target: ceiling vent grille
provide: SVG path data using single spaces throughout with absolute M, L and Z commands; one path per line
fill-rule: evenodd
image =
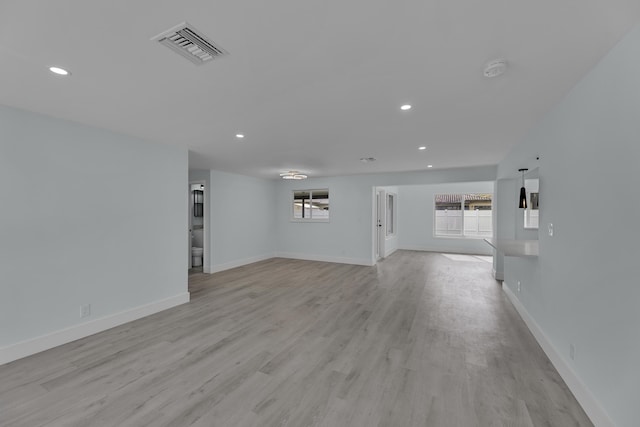
M 191 25 L 186 22 L 184 22 L 150 39 L 159 42 L 197 65 L 203 64 L 217 57 L 229 54 L 225 50 L 211 42 Z

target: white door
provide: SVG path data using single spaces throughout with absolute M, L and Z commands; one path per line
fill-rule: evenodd
M 384 228 L 385 202 L 385 192 L 381 190 L 376 192 L 376 257 L 376 261 L 384 257 L 385 249 L 385 235 Z

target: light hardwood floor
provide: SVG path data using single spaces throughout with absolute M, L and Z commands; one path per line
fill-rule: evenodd
M 41 426 L 294 426 L 394 426 L 468 426 L 588 426 L 592 425 L 491 275 L 491 263 L 471 256 L 451 257 L 435 253 L 400 251 L 373 267 L 280 259 L 274 259 L 212 275 L 195 274 L 189 277 L 193 302 L 0 367 L 0 426 Z

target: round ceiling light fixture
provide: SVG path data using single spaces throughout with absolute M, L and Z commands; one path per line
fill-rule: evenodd
M 53 67 L 49 67 L 49 70 L 54 73 L 59 75 L 66 76 L 70 74 L 69 71 L 59 67 L 51 66 Z
M 501 75 L 506 71 L 507 65 L 507 61 L 503 59 L 499 59 L 488 62 L 485 66 L 484 71 L 484 76 L 488 78 L 492 78 L 497 77 Z
M 287 172 L 279 174 L 281 178 L 287 180 L 301 180 L 306 179 L 309 177 L 308 176 L 297 171 L 289 171 Z
M 427 147 L 425 146 L 421 146 L 417 148 L 420 150 L 426 150 Z
M 400 109 L 404 111 L 410 110 L 413 107 L 409 104 L 405 104 L 401 106 Z

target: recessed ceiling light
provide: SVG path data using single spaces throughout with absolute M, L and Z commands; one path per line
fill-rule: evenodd
M 400 109 L 404 111 L 410 110 L 412 107 L 412 106 L 408 104 L 405 104 L 401 106 Z
M 427 147 L 425 146 L 421 146 L 417 149 L 422 150 L 426 150 Z
M 237 134 L 235 135 L 237 139 L 242 139 L 246 136 L 243 134 Z
M 53 66 L 48 68 L 50 69 L 49 70 L 54 73 L 56 74 L 65 76 L 70 74 L 68 71 L 62 68 Z
M 434 166 L 432 165 L 427 165 L 427 168 L 431 168 Z

